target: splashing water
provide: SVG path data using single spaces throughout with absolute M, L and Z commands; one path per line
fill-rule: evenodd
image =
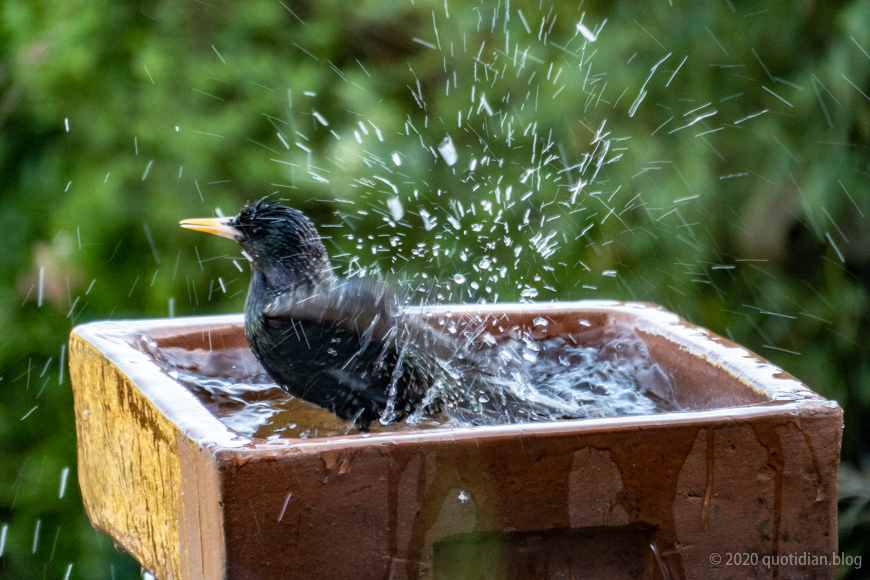
M 629 274 L 615 249 L 627 235 L 654 239 L 668 215 L 689 235 L 681 239 L 694 249 L 692 226 L 681 213 L 698 195 L 673 198 L 633 179 L 665 168 L 670 161 L 647 157 L 636 146 L 640 119 L 654 120 L 649 136 L 691 133 L 712 150 L 720 132 L 753 124 L 769 110 L 737 115 L 725 105 L 688 98 L 665 89 L 700 65 L 658 43 L 662 52 L 637 52 L 619 66 L 642 68 L 641 82 L 627 84 L 609 60 L 599 67 L 599 50 L 606 60 L 617 53 L 604 32 L 607 19 L 580 13 L 575 17 L 543 5 L 500 11 L 501 3 L 476 25 L 483 42 L 450 25 L 446 2 L 444 14 L 432 12 L 434 38 L 414 38 L 443 66 L 443 85 L 414 82 L 407 85 L 419 109 L 403 118 L 371 117 L 363 110 L 357 123 L 345 129 L 322 114 L 315 91 L 294 89 L 287 121 L 309 113 L 317 121 L 295 131 L 305 142 L 321 142 L 319 153 L 341 170 L 330 172 L 313 166 L 310 145 L 291 147 L 278 132 L 283 147 L 273 160 L 287 170 L 289 181 L 335 203 L 334 223 L 320 224 L 340 251 L 333 255 L 347 277 L 378 275 L 404 279 L 403 288 L 442 302 L 498 302 L 499 291 L 526 302 L 564 296 L 582 284 L 583 290 L 626 283 Z M 674 410 L 672 389 L 666 375 L 648 356 L 641 340 L 627 329 L 612 327 L 595 338 L 589 332 L 538 341 L 520 330 L 507 339 L 481 338 L 486 348 L 479 351 L 486 373 L 457 399 L 451 381 L 434 386 L 430 399 L 444 401 L 441 421 L 472 424 L 606 416 Z M 215 409 L 228 409 L 241 401 L 253 402 L 233 425 L 241 431 L 280 423 L 267 406 L 289 398 L 246 374 L 206 375 L 178 363 L 170 371 L 208 397 Z M 302 422 L 290 421 L 297 436 L 337 427 L 336 418 L 328 416 L 303 428 Z M 407 424 L 427 424 L 430 416 L 415 413 Z M 462 370 L 445 363 L 446 376 L 462 376 Z M 444 331 L 459 337 L 463 332 L 447 322 Z M 470 10 L 481 16 L 480 8 L 454 6 L 454 11 Z M 553 111 L 572 111 L 571 118 L 552 116 Z M 628 174 L 623 166 L 630 153 L 634 157 Z M 299 413 L 298 400 L 284 411 Z M 408 65 L 413 77 L 417 60 Z M 620 24 L 612 19 L 608 32 Z
M 494 358 L 502 374 L 497 383 L 514 392 L 522 399 L 541 406 L 546 411 L 534 419 L 603 417 L 654 413 L 678 409 L 670 380 L 661 367 L 650 359 L 645 345 L 633 330 L 617 325 L 536 341 L 521 332 L 519 338 L 508 339 L 496 347 Z
M 340 234 L 332 237 L 345 276 L 380 274 L 403 278 L 411 291 L 424 280 L 439 278 L 439 290 L 445 302 L 498 302 L 498 287 L 525 302 L 540 297 L 556 298 L 557 268 L 565 276 L 605 276 L 602 265 L 578 271 L 560 259 L 558 250 L 589 234 L 589 229 L 609 221 L 629 224 L 626 212 L 644 208 L 643 200 L 608 173 L 608 167 L 623 157 L 629 139 L 607 124 L 619 95 L 609 95 L 606 74 L 595 67 L 596 44 L 606 21 L 596 22 L 580 13 L 580 23 L 561 19 L 549 6 L 502 12 L 493 5 L 492 22 L 479 21 L 477 29 L 493 38 L 480 44 L 451 23 L 449 14 L 432 13 L 435 39 L 414 39 L 444 65 L 444 86 L 407 85 L 419 109 L 405 118 L 362 119 L 345 134 L 335 132 L 326 122 L 310 125 L 303 138 L 324 140 L 323 154 L 342 169 L 328 176 L 310 166 L 310 152 L 302 148 L 284 148 L 276 162 L 286 167 L 291 179 L 316 192 L 319 199 L 336 200 L 335 222 L 322 225 Z M 316 107 L 318 94 L 304 90 L 288 114 Z M 459 258 L 473 266 L 460 277 L 469 284 L 449 283 Z M 577 109 L 577 119 L 552 118 L 551 111 L 565 109 Z M 358 229 L 383 233 L 366 240 L 352 233 Z M 471 11 L 476 22 L 480 7 L 454 6 L 453 11 Z M 539 29 L 532 30 L 525 18 L 539 22 Z M 631 111 L 638 109 L 644 98 L 638 97 Z

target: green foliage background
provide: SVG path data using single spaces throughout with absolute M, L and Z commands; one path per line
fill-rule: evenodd
M 506 22 L 503 3 L 260 0 L 247 2 L 1 0 L 0 5 L 0 430 L 0 526 L 8 526 L 0 567 L 1 578 L 132 578 L 139 566 L 89 527 L 75 482 L 75 439 L 71 392 L 62 348 L 72 326 L 93 320 L 241 311 L 248 277 L 228 262 L 239 257 L 227 242 L 178 230 L 178 219 L 233 213 L 244 202 L 276 191 L 319 223 L 341 270 L 362 265 L 398 280 L 425 275 L 449 280 L 457 271 L 481 281 L 478 293 L 445 283 L 444 299 L 519 300 L 522 291 L 535 286 L 538 300 L 608 298 L 656 302 L 759 353 L 842 405 L 846 413 L 843 458 L 849 465 L 841 548 L 853 554 L 869 553 L 867 495 L 860 492 L 870 456 L 866 426 L 870 419 L 870 7 L 866 0 L 787 2 L 616 1 L 545 4 L 512 0 Z M 518 245 L 534 232 L 519 228 L 527 208 L 533 223 L 553 218 L 558 250 L 548 258 L 527 248 L 515 262 L 512 247 L 475 248 L 475 234 L 451 227 L 446 215 L 460 217 L 450 198 L 469 207 L 492 192 L 502 174 L 516 185 L 515 207 L 504 216 Z M 549 211 L 570 195 L 559 169 L 583 158 L 603 120 L 613 137 L 627 137 L 622 158 L 602 168 L 601 187 L 580 192 L 584 212 Z M 362 159 L 389 159 L 392 152 L 401 154 L 405 224 L 387 227 L 389 188 L 371 177 L 386 167 Z M 463 130 L 454 119 L 468 108 L 472 84 L 517 122 L 517 145 L 508 145 L 500 128 L 470 111 Z M 533 141 L 538 147 L 551 135 L 561 148 L 531 198 L 519 202 L 520 181 Z M 471 157 L 482 161 L 477 173 L 451 168 L 419 144 L 435 147 L 449 133 L 466 168 Z M 384 141 L 355 145 L 352 135 L 362 121 L 382 131 Z M 581 55 L 575 25 L 582 17 L 590 28 L 607 22 Z M 474 267 L 482 257 L 495 257 L 511 269 L 503 278 Z M 718 115 L 673 134 L 706 102 Z M 542 106 L 522 110 L 517 98 L 531 87 L 542 91 Z M 441 217 L 433 230 L 423 230 L 415 202 Z M 549 83 L 549 64 L 565 69 L 558 83 Z M 534 56 L 523 69 L 512 43 Z M 59 498 L 63 467 L 72 468 L 65 495 Z M 497 83 L 472 78 L 510 69 Z M 633 116 L 629 110 L 643 86 L 648 93 Z M 403 231 L 396 247 L 377 240 Z M 536 137 L 518 135 L 536 121 Z M 43 301 L 38 304 L 39 270 L 43 271 Z M 483 166 L 486 154 L 506 164 Z M 655 76 L 649 70 L 670 53 Z

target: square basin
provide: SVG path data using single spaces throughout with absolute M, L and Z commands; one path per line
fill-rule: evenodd
M 161 580 L 199 579 L 632 578 L 833 578 L 837 540 L 837 483 L 843 411 L 779 368 L 743 348 L 652 304 L 604 301 L 539 304 L 455 305 L 421 308 L 420 315 L 437 327 L 474 322 L 496 338 L 521 330 L 538 340 L 615 325 L 630 329 L 644 341 L 650 358 L 671 378 L 676 412 L 502 425 L 385 428 L 361 434 L 327 412 L 302 402 L 283 411 L 304 421 L 335 427 L 292 437 L 242 433 L 215 415 L 216 408 L 158 360 L 164 355 L 194 363 L 202 371 L 217 372 L 228 364 L 243 365 L 249 375 L 264 375 L 247 346 L 242 315 L 90 323 L 73 329 L 69 347 L 78 441 L 78 477 L 90 521 Z

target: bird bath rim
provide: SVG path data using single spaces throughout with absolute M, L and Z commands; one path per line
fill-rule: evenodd
M 499 436 L 532 437 L 558 433 L 637 430 L 660 425 L 685 425 L 746 420 L 772 414 L 793 414 L 808 406 L 836 406 L 836 402 L 825 400 L 792 376 L 747 349 L 688 322 L 659 306 L 646 303 L 596 300 L 575 302 L 472 304 L 415 307 L 422 316 L 430 318 L 511 315 L 515 318 L 575 314 L 604 312 L 614 321 L 630 324 L 640 334 L 666 341 L 687 354 L 722 370 L 764 399 L 757 403 L 654 414 L 502 425 L 461 427 L 449 426 L 418 430 L 366 433 L 305 439 L 259 439 L 237 434 L 211 413 L 192 392 L 182 386 L 134 343 L 146 336 L 159 342 L 182 330 L 200 329 L 203 333 L 218 329 L 231 329 L 241 333 L 244 323 L 242 314 L 192 317 L 93 322 L 76 327 L 73 333 L 100 351 L 147 396 L 162 413 L 192 439 L 216 455 L 223 449 L 251 451 L 252 455 L 270 456 L 295 451 L 317 452 L 324 449 L 431 441 L 447 441 Z

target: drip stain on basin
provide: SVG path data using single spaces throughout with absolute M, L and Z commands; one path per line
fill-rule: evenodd
M 634 303 L 582 302 L 555 304 L 435 307 L 419 311 L 434 326 L 475 336 L 493 382 L 483 397 L 494 397 L 504 388 L 533 402 L 522 408 L 505 407 L 501 422 L 444 408 L 363 433 L 325 410 L 291 397 L 272 383 L 246 347 L 241 316 L 96 323 L 74 330 L 69 356 L 76 400 L 80 483 L 90 519 L 160 578 L 268 577 L 365 578 L 455 578 L 459 570 L 480 578 L 561 577 L 580 568 L 590 578 L 647 578 L 730 577 L 732 568 L 711 564 L 713 554 L 750 552 L 770 556 L 804 552 L 828 554 L 836 552 L 836 482 L 842 421 L 841 409 L 759 357 L 658 307 Z M 767 568 L 760 564 L 741 571 L 755 577 L 831 578 L 834 568 L 793 565 Z

